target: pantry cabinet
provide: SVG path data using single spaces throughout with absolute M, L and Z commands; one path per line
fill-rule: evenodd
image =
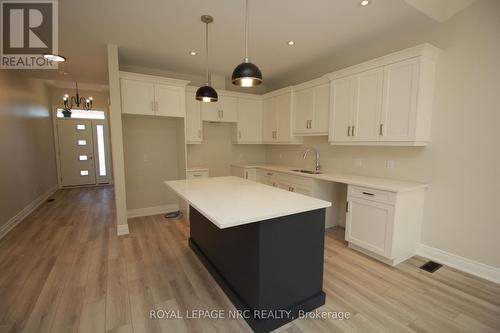
M 326 75 L 331 79 L 330 92 L 330 115 L 329 138 L 330 143 L 341 145 L 387 145 L 418 146 L 427 145 L 430 140 L 434 86 L 435 63 L 440 50 L 429 44 L 425 44 L 401 51 Z
M 231 96 L 223 95 L 219 92 L 217 102 L 201 103 L 202 117 L 202 121 L 225 122 L 237 122 L 237 98 Z
M 195 95 L 196 89 L 189 87 L 186 90 L 186 102 L 185 135 L 187 144 L 200 144 L 203 139 L 203 131 L 201 115 L 201 102 L 195 99 Z
M 328 79 L 324 78 L 320 78 L 293 87 L 293 101 L 294 121 L 293 134 L 298 136 L 313 135 L 328 135 L 329 104 L 330 102 L 330 87 Z
M 188 81 L 124 72 L 120 72 L 121 105 L 123 114 L 145 115 L 154 116 L 181 117 L 185 117 L 185 88 L 188 83 Z
M 302 142 L 301 138 L 295 137 L 292 133 L 293 115 L 292 92 L 291 87 L 285 88 L 263 95 L 263 108 L 262 127 L 263 131 L 262 136 L 264 143 L 287 144 L 298 144 Z

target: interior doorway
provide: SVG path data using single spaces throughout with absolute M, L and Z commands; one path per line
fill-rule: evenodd
M 56 109 L 56 141 L 58 153 L 58 162 L 60 181 L 62 187 L 80 186 L 89 186 L 112 183 L 108 122 L 105 115 L 105 111 L 93 110 L 88 111 L 80 110 L 72 110 L 71 118 L 67 118 L 62 115 L 62 109 Z

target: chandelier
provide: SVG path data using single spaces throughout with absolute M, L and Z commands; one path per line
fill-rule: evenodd
M 78 84 L 79 83 L 75 82 L 76 92 L 75 96 L 71 96 L 71 97 L 67 94 L 64 95 L 63 100 L 63 113 L 65 117 L 71 117 L 71 111 L 74 107 L 83 109 L 87 111 L 93 108 L 93 98 L 89 97 L 87 98 L 79 95 Z

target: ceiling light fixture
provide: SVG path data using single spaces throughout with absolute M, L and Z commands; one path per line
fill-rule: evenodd
M 362 0 L 359 4 L 362 6 L 366 6 L 370 4 L 370 1 L 368 0 Z
M 195 51 L 190 51 L 190 55 L 193 56 L 197 55 L 197 52 Z
M 287 40 L 287 45 L 291 46 L 295 45 L 295 42 L 292 40 L 288 41 Z
M 85 98 L 87 97 L 82 97 L 79 95 L 78 84 L 79 83 L 75 82 L 76 90 L 76 95 L 71 97 L 67 94 L 64 95 L 63 100 L 63 112 L 64 117 L 71 117 L 71 111 L 75 105 L 78 108 L 82 107 L 83 109 L 87 111 L 93 108 L 93 98 L 91 97 Z
M 203 102 L 218 102 L 218 95 L 215 89 L 211 87 L 211 78 L 208 67 L 209 62 L 208 61 L 209 50 L 208 45 L 209 45 L 208 34 L 208 24 L 213 22 L 213 17 L 208 15 L 202 15 L 201 20 L 206 26 L 206 41 L 205 39 L 206 45 L 206 81 L 205 85 L 199 88 L 196 92 L 196 100 L 199 100 Z
M 66 58 L 60 55 L 54 54 L 43 54 L 43 57 L 48 60 L 50 61 L 57 62 L 65 62 L 66 60 Z
M 243 63 L 239 64 L 234 70 L 232 76 L 232 83 L 239 86 L 244 87 L 251 87 L 262 83 L 262 74 L 259 68 L 254 64 L 249 61 L 248 52 L 248 0 L 246 0 L 245 3 L 245 57 Z

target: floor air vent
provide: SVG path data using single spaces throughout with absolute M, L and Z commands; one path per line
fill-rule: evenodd
M 428 272 L 433 273 L 438 270 L 438 269 L 442 267 L 442 265 L 438 263 L 431 261 L 428 262 L 423 265 L 419 268 Z

